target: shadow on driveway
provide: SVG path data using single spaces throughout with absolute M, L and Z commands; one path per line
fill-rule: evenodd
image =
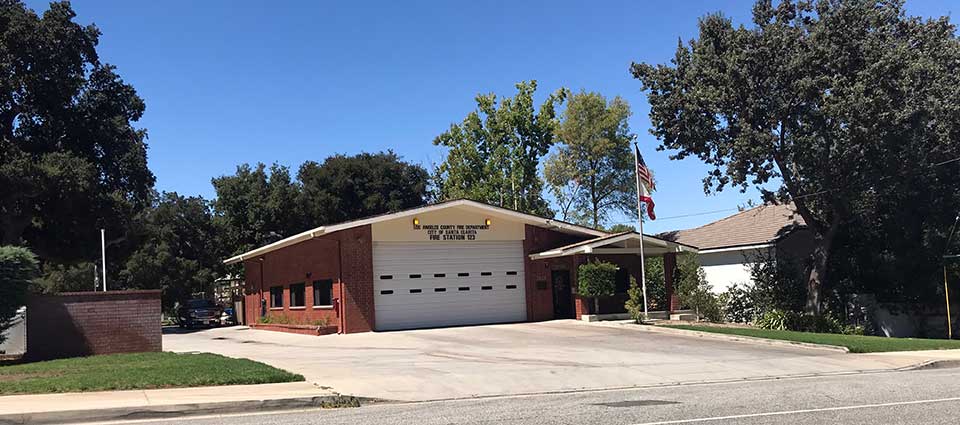
M 175 335 L 190 334 L 218 329 L 229 329 L 236 330 L 240 327 L 236 325 L 222 326 L 217 327 L 215 326 L 203 326 L 190 328 L 180 327 L 175 325 L 162 326 L 162 335 Z

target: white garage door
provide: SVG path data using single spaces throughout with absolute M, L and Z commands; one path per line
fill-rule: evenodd
M 525 321 L 526 317 L 522 241 L 499 242 L 440 243 L 434 242 L 375 242 L 373 252 L 376 330 L 386 330 Z

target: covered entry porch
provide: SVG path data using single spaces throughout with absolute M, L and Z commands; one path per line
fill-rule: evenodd
M 553 306 L 552 317 L 543 313 L 539 320 L 556 319 L 580 319 L 585 315 L 597 314 L 602 315 L 626 313 L 624 305 L 628 298 L 627 292 L 631 276 L 641 283 L 641 243 L 644 258 L 662 257 L 665 296 L 657 304 L 652 293 L 648 292 L 650 311 L 661 310 L 669 313 L 681 309 L 674 290 L 674 278 L 677 254 L 683 252 L 697 252 L 697 248 L 634 232 L 625 232 L 590 239 L 528 255 L 530 265 L 528 269 L 538 291 L 548 290 Z M 616 295 L 599 299 L 599 310 L 595 311 L 593 300 L 579 295 L 577 291 L 577 271 L 579 266 L 590 261 L 605 261 L 618 265 Z

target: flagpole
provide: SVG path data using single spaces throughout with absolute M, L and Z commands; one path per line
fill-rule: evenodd
M 643 296 L 644 321 L 648 320 L 648 303 L 645 270 L 645 265 L 643 233 L 643 224 L 642 209 L 640 204 L 641 191 L 638 164 L 639 166 L 639 159 L 638 154 L 639 150 L 635 141 L 634 143 L 635 165 L 634 169 L 636 178 L 637 200 L 639 231 L 641 237 L 640 248 L 641 281 Z

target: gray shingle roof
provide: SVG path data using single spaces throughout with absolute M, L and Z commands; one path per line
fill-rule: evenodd
M 711 223 L 695 228 L 662 233 L 658 236 L 664 239 L 696 247 L 702 250 L 770 243 L 784 236 L 791 231 L 801 227 L 805 227 L 805 223 L 792 204 L 765 205 L 746 210 Z

